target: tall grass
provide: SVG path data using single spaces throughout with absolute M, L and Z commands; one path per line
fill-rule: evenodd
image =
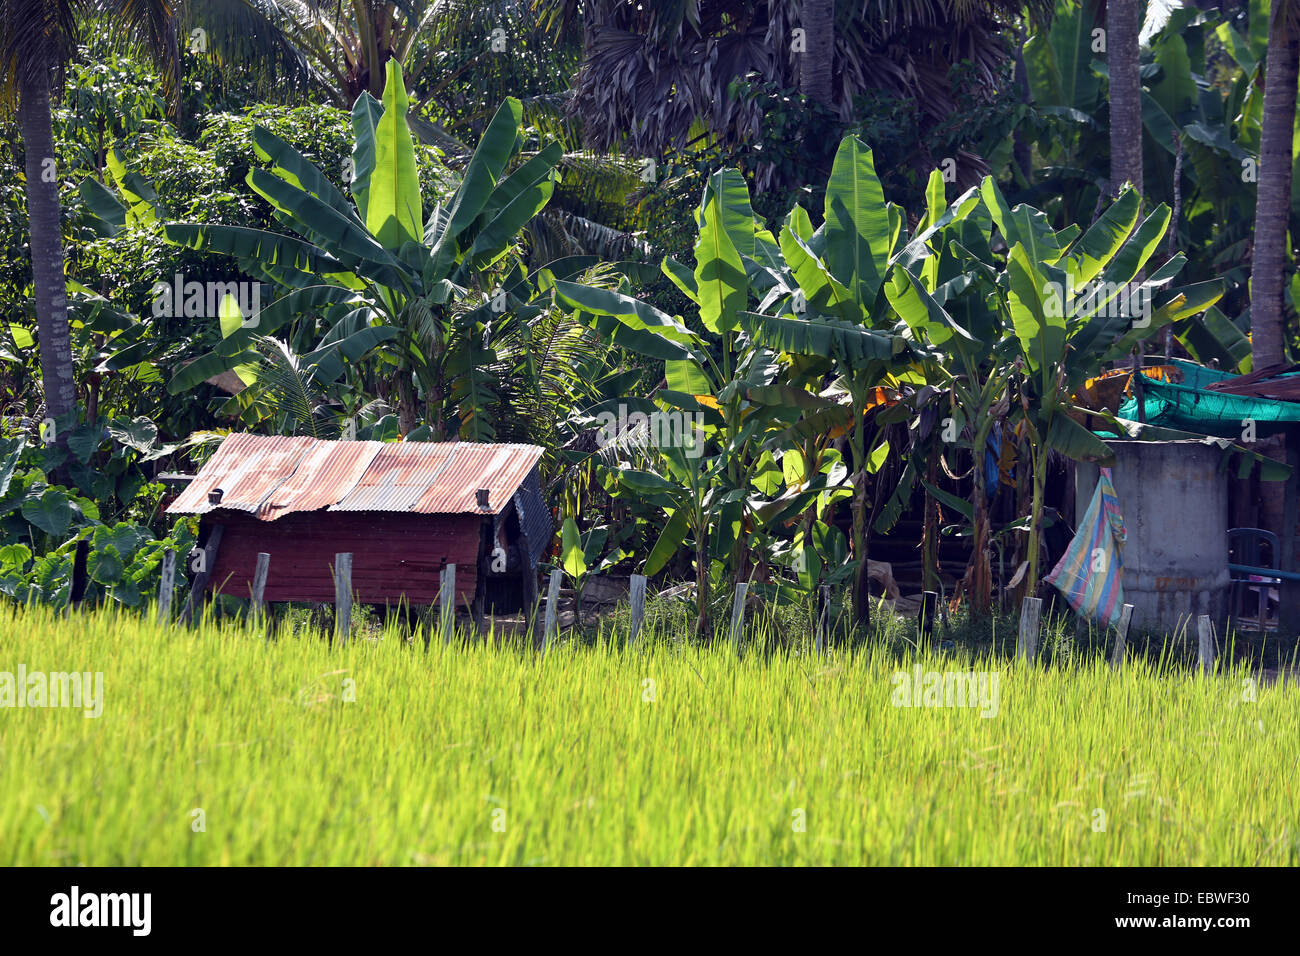
M 47 611 L 0 607 L 0 671 L 103 671 L 103 714 L 94 720 L 68 709 L 0 709 L 0 862 L 7 865 L 474 864 L 1295 864 L 1300 861 L 1300 706 L 1291 687 L 1253 685 L 1242 668 L 1204 678 L 1139 659 L 1116 673 L 1092 654 L 1044 667 L 968 650 L 942 654 L 886 644 L 823 656 L 751 643 L 739 659 L 725 639 L 703 648 L 676 635 L 651 633 L 632 651 L 608 628 L 593 642 L 559 641 L 543 655 L 511 641 L 406 643 L 395 631 L 341 645 L 285 632 L 269 641 L 232 623 L 205 622 L 199 630 L 162 632 L 148 620 L 104 609 L 59 620 Z M 985 719 L 976 708 L 893 707 L 894 675 L 919 663 L 924 670 L 980 670 L 998 673 L 998 714 Z

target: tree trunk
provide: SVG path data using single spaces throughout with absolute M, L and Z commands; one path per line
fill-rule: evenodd
M 834 43 L 834 0 L 801 0 L 801 25 L 804 31 L 804 46 L 800 61 L 800 91 L 806 97 L 829 108 L 833 106 L 832 74 Z
M 1285 290 L 1287 261 L 1286 240 L 1290 208 L 1292 169 L 1292 138 L 1296 107 L 1297 73 L 1300 62 L 1300 36 L 1288 23 L 1285 6 L 1275 0 L 1269 29 L 1265 70 L 1265 90 L 1261 135 L 1254 247 L 1252 256 L 1251 301 L 1252 356 L 1254 368 L 1258 369 L 1284 361 Z
M 1116 197 L 1124 184 L 1130 181 L 1141 195 L 1143 188 L 1142 137 L 1143 133 L 1139 49 L 1140 12 L 1138 0 L 1111 0 L 1107 5 L 1107 31 L 1106 42 L 1109 82 L 1111 166 L 1110 194 Z
M 697 531 L 696 563 L 697 567 L 697 592 L 698 612 L 696 630 L 697 639 L 706 642 L 710 639 L 709 616 L 710 582 L 710 566 L 707 535 Z
M 19 122 L 25 150 L 26 191 L 31 241 L 30 245 L 42 374 L 47 417 L 58 419 L 76 411 L 76 393 L 68 318 L 64 258 L 61 233 L 61 214 L 51 121 L 49 69 L 19 70 Z M 60 441 L 66 429 L 59 429 Z
M 972 552 L 966 578 L 968 586 L 968 596 L 972 613 L 986 615 L 990 612 L 992 581 L 989 553 L 990 543 L 990 518 L 988 510 L 987 484 L 984 470 L 985 466 L 987 443 L 978 444 L 973 451 L 974 465 L 972 474 L 973 480 L 973 492 Z M 1008 436 L 1003 435 L 1003 441 L 1008 440 Z

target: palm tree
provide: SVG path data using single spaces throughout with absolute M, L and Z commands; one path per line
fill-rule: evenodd
M 808 99 L 828 107 L 833 106 L 833 95 L 831 81 L 834 50 L 835 0 L 801 0 L 802 27 L 804 31 L 805 49 L 800 65 L 800 90 Z
M 1142 144 L 1143 127 L 1139 51 L 1140 9 L 1138 0 L 1108 0 L 1106 11 L 1106 43 L 1109 84 L 1111 161 L 1110 194 L 1117 197 L 1125 183 L 1132 183 L 1140 197 L 1143 189 L 1143 167 Z
M 75 12 L 69 0 L 4 0 L 0 22 L 0 58 L 3 64 L 3 96 L 9 109 L 16 101 L 20 131 L 25 149 L 25 165 L 31 256 L 46 415 L 58 419 L 76 410 L 76 394 L 67 307 L 58 181 L 51 118 L 51 78 L 67 62 L 76 34 Z
M 51 119 L 52 79 L 61 79 L 63 68 L 76 46 L 78 15 L 98 17 L 130 39 L 148 41 L 154 51 L 166 54 L 171 36 L 173 48 L 172 10 L 167 0 L 96 0 L 0 0 L 0 100 L 11 110 L 16 102 L 20 134 L 24 145 L 31 261 L 46 415 L 57 420 L 76 412 L 77 400 L 68 316 L 58 177 Z
M 667 146 L 681 146 L 698 134 L 697 120 L 720 137 L 752 138 L 762 120 L 729 92 L 732 82 L 751 73 L 789 89 L 800 88 L 814 100 L 827 95 L 833 108 L 845 122 L 852 117 L 854 97 L 871 89 L 914 99 L 932 122 L 947 118 L 957 109 L 948 70 L 965 60 L 991 89 L 1010 54 L 1002 36 L 1006 23 L 1028 10 L 1046 17 L 1052 8 L 1050 0 L 877 0 L 843 5 L 837 19 L 833 0 L 760 0 L 665 0 L 659 3 L 628 3 L 621 0 L 536 0 L 558 26 L 582 15 L 586 39 L 572 109 L 583 120 L 591 145 L 602 149 L 619 143 L 638 155 L 659 156 Z M 832 56 L 814 53 L 833 45 L 834 85 L 820 74 L 830 69 Z M 799 53 L 795 29 L 804 29 L 807 53 Z
M 1293 125 L 1295 121 L 1298 73 L 1300 69 L 1300 4 L 1295 0 L 1274 0 L 1269 24 L 1264 82 L 1265 90 L 1260 142 L 1259 167 L 1251 288 L 1252 360 L 1256 369 L 1278 364 L 1285 360 L 1284 336 L 1287 253 L 1286 243 L 1291 205 Z

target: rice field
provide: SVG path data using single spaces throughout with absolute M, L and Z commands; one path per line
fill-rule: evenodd
M 1300 701 L 1292 687 L 1254 682 L 1243 668 L 1205 678 L 1137 659 L 1118 673 L 1085 654 L 1068 664 L 1029 664 L 962 651 L 918 652 L 888 644 L 825 655 L 751 647 L 739 659 L 726 640 L 706 648 L 660 633 L 627 651 L 616 633 L 594 644 L 562 640 L 542 654 L 513 643 L 406 643 L 394 631 L 332 647 L 319 636 L 262 636 L 233 624 L 204 623 L 201 630 L 162 632 L 150 620 L 105 610 L 65 618 L 0 606 L 0 865 L 369 865 L 782 864 L 1296 865 L 1300 860 Z M 102 672 L 102 693 L 73 707 L 15 707 L 19 667 L 28 676 L 61 672 Z

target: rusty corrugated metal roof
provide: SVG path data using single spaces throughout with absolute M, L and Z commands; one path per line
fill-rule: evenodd
M 295 466 L 312 442 L 311 438 L 231 434 L 225 440 L 177 499 L 168 509 L 168 513 L 203 514 L 217 507 L 256 513 L 264 500 L 292 473 Z M 223 492 L 220 505 L 212 505 L 208 498 L 209 492 L 219 487 Z
M 261 520 L 272 521 L 289 513 L 318 510 L 403 512 L 425 514 L 464 513 L 497 514 L 508 505 L 512 495 L 536 465 L 544 449 L 520 444 L 346 442 L 238 434 L 229 436 L 167 512 L 177 514 L 202 514 L 222 508 L 254 513 Z M 489 488 L 489 506 L 477 506 L 476 490 Z M 224 490 L 220 503 L 210 504 L 207 494 L 216 487 Z
M 293 472 L 261 506 L 257 516 L 263 520 L 273 520 L 286 513 L 320 510 L 338 501 L 341 492 L 356 485 L 386 443 L 375 441 L 316 441 L 306 451 Z

